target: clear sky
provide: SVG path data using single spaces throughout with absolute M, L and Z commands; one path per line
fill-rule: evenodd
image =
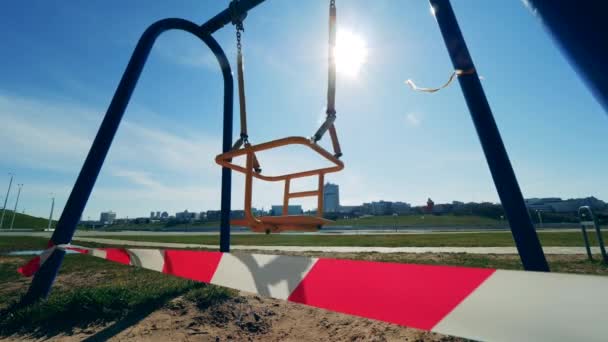
M 435 20 L 426 1 L 391 1 L 337 0 L 339 30 L 353 33 L 365 42 L 368 57 L 355 78 L 339 73 L 337 94 L 338 130 L 344 152 L 345 171 L 326 178 L 340 185 L 341 204 L 352 205 L 371 200 L 402 200 L 419 206 L 430 196 L 436 203 L 451 201 L 499 201 L 458 83 L 436 94 L 414 93 L 403 82 L 410 77 L 422 86 L 442 85 L 453 70 Z M 56 217 L 64 205 L 119 80 L 140 34 L 155 20 L 178 16 L 200 24 L 227 6 L 228 1 L 50 1 L 6 2 L 0 13 L 0 194 L 4 196 L 9 172 L 16 173 L 15 183 L 25 183 L 19 208 L 32 215 L 48 216 L 51 192 L 57 197 Z M 475 63 L 525 197 L 554 196 L 567 198 L 592 195 L 608 201 L 608 188 L 605 180 L 608 118 L 538 21 L 520 1 L 490 1 L 454 0 L 453 5 Z M 115 210 L 119 217 L 147 216 L 151 210 L 199 211 L 219 208 L 220 169 L 212 160 L 221 150 L 222 83 L 217 62 L 197 39 L 180 32 L 169 32 L 160 37 L 150 57 L 82 218 L 98 218 L 100 210 Z M 245 24 L 244 42 L 250 138 L 255 143 L 292 135 L 311 136 L 324 114 L 327 70 L 327 1 L 299 1 L 269 0 L 250 12 Z M 318 166 L 317 157 L 306 150 L 286 149 L 260 156 L 264 170 L 272 173 Z M 281 202 L 282 185 L 255 184 L 254 206 L 267 208 Z M 234 28 L 228 25 L 214 35 L 225 49 L 232 64 L 235 60 Z M 233 208 L 242 208 L 243 176 L 234 174 Z M 312 187 L 314 181 L 298 183 L 298 188 Z M 16 192 L 14 187 L 8 203 L 12 209 Z M 305 207 L 312 207 L 312 201 L 302 201 Z

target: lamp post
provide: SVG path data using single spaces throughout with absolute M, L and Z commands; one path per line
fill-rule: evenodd
M 50 214 L 48 224 L 47 230 L 50 231 L 51 229 L 52 221 L 54 206 L 54 200 L 55 202 L 54 194 L 50 194 L 52 195 L 52 200 Z
M 5 212 L 6 207 L 8 198 L 10 193 L 11 188 L 14 175 L 13 173 L 9 173 L 10 177 L 9 184 L 3 207 L 1 216 L 0 217 L 0 229 L 2 229 Z
M 397 231 L 397 227 L 398 215 L 397 213 L 393 213 L 394 223 L 394 229 L 396 233 Z
M 13 228 L 14 223 L 16 214 L 17 212 L 17 208 L 20 196 L 21 191 L 23 186 L 23 184 L 18 184 L 18 191 L 17 195 L 13 212 L 13 214 L 10 226 L 10 230 L 14 229 Z
M 540 228 L 543 228 L 543 224 L 541 212 L 543 211 L 539 210 L 536 210 L 537 215 L 539 219 L 539 224 Z

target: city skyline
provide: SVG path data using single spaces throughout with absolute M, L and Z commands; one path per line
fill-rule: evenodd
M 576 212 L 581 205 L 601 206 L 605 207 L 607 204 L 602 200 L 591 196 L 580 198 L 568 198 L 564 199 L 557 197 L 525 198 L 526 205 L 530 210 L 552 212 Z M 427 207 L 428 203 L 413 205 L 407 202 L 397 201 L 387 201 L 380 199 L 376 201 L 367 202 L 356 205 L 339 205 L 338 211 L 323 212 L 326 214 L 351 212 L 361 208 L 368 207 L 372 214 L 380 215 L 389 208 L 393 212 L 401 214 L 409 214 L 414 207 L 418 209 Z M 192 214 L 192 217 L 198 217 L 211 212 L 218 215 L 217 218 L 219 221 L 219 208 L 213 209 L 201 209 L 197 210 L 189 209 L 185 209 L 182 211 L 176 211 L 175 214 L 165 211 L 150 211 L 150 216 L 119 216 L 112 210 L 101 212 L 99 221 L 103 221 L 104 214 L 112 213 L 116 219 L 139 219 L 143 218 L 160 219 L 180 218 L 180 215 Z M 457 206 L 475 204 L 485 204 L 500 205 L 500 203 L 492 202 L 464 202 L 456 200 L 446 202 L 442 202 L 434 203 L 434 207 L 438 213 L 441 213 L 446 206 Z M 270 213 L 272 215 L 281 215 L 282 211 L 282 205 L 271 205 L 268 209 L 262 208 L 258 209 L 252 208 L 254 212 Z M 302 212 L 314 212 L 316 208 L 303 208 L 299 205 L 289 205 L 289 215 L 296 215 Z M 231 212 L 243 212 L 243 208 L 232 208 Z
M 341 184 L 340 202 L 347 206 L 379 199 L 420 203 L 430 196 L 439 203 L 457 199 L 464 202 L 499 201 L 458 82 L 434 94 L 413 93 L 403 82 L 412 78 L 420 87 L 443 84 L 453 69 L 436 23 L 426 2 L 380 1 L 350 1 L 341 5 L 339 27 L 357 34 L 366 43 L 367 59 L 356 78 L 338 74 L 336 105 L 337 119 L 345 170 L 327 177 L 328 182 Z M 139 0 L 109 5 L 92 2 L 77 5 L 10 2 L 3 10 L 0 34 L 6 54 L 0 54 L 0 135 L 6 148 L 0 150 L 0 188 L 8 184 L 7 172 L 14 172 L 26 188 L 19 205 L 32 215 L 47 217 L 52 193 L 56 193 L 56 218 L 61 212 L 137 39 L 149 24 L 163 17 L 183 17 L 198 23 L 225 7 L 223 2 L 150 3 Z M 608 118 L 537 20 L 521 2 L 498 2 L 491 7 L 453 4 L 519 182 L 524 197 L 558 196 L 566 199 L 590 196 L 608 199 L 608 191 L 602 171 L 608 168 L 608 161 L 601 157 L 608 148 Z M 155 45 L 82 217 L 94 217 L 109 207 L 127 217 L 147 216 L 151 207 L 175 212 L 188 208 L 219 208 L 220 170 L 213 160 L 221 150 L 221 80 L 215 59 L 195 39 L 170 31 Z M 287 136 L 311 136 L 324 116 L 327 78 L 327 1 L 266 2 L 246 20 L 243 41 L 246 65 L 250 141 L 257 143 Z M 316 166 L 316 159 L 304 151 L 287 149 L 259 156 L 265 172 L 303 170 Z M 281 200 L 282 184 L 256 184 L 254 206 L 268 208 Z M 235 31 L 229 24 L 214 36 L 226 51 L 230 63 L 235 62 Z M 232 208 L 243 207 L 243 178 L 234 174 Z M 316 187 L 306 180 L 298 185 L 303 191 Z M 307 209 L 315 204 L 297 201 Z M 234 138 L 239 130 L 235 114 Z M 7 201 L 14 203 L 15 191 Z M 329 147 L 327 138 L 319 143 Z

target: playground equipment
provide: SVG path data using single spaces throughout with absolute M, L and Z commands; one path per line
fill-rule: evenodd
M 237 66 L 240 116 L 241 130 L 240 137 L 229 152 L 218 155 L 215 160 L 219 165 L 245 174 L 246 179 L 245 184 L 244 219 L 232 220 L 230 224 L 248 226 L 253 231 L 271 233 L 291 230 L 298 231 L 315 231 L 331 221 L 323 218 L 323 190 L 325 174 L 340 171 L 345 167 L 339 159 L 342 154 L 334 123 L 336 117 L 335 102 L 336 80 L 336 71 L 334 50 L 336 38 L 336 11 L 335 0 L 330 0 L 329 15 L 328 78 L 327 107 L 326 112 L 327 118 L 311 139 L 301 137 L 289 137 L 255 145 L 250 144 L 247 129 L 247 120 L 241 36 L 244 16 L 237 17 L 235 21 L 237 41 Z M 295 144 L 307 146 L 333 164 L 328 167 L 275 176 L 263 175 L 256 152 Z M 252 197 L 253 177 L 266 181 L 284 181 L 283 209 L 282 216 L 273 216 L 255 217 L 252 211 Z M 290 198 L 317 196 L 317 207 L 316 216 L 298 215 L 287 215 Z M 292 180 L 311 176 L 318 176 L 318 185 L 316 190 L 297 192 L 290 192 L 290 185 Z M 329 129 L 334 151 L 334 156 L 317 144 Z M 245 155 L 245 168 L 232 162 L 234 158 Z
M 581 206 L 578 210 L 578 214 L 580 222 L 582 232 L 586 248 L 587 253 L 589 260 L 593 260 L 592 254 L 588 237 L 586 227 L 592 227 L 595 229 L 596 235 L 601 253 L 603 262 L 608 264 L 608 260 L 602 235 L 599 224 L 590 207 L 588 206 Z
M 70 243 L 83 211 L 151 49 L 159 35 L 168 30 L 179 30 L 190 33 L 200 39 L 215 55 L 222 73 L 224 93 L 223 110 L 223 130 L 222 153 L 229 153 L 232 149 L 233 80 L 230 65 L 223 50 L 211 35 L 228 23 L 236 22 L 264 0 L 242 0 L 231 2 L 229 7 L 201 25 L 182 19 L 173 18 L 160 20 L 148 27 L 139 40 L 118 86 L 49 242 L 49 247 Z M 429 0 L 454 68 L 468 72 L 457 77 L 474 124 L 498 194 L 505 211 L 524 269 L 530 271 L 550 271 L 524 202 L 522 194 L 479 78 L 449 0 Z M 608 58 L 605 44 L 597 44 L 604 40 L 604 30 L 598 28 L 606 27 L 604 15 L 608 9 L 608 2 L 598 1 L 583 7 L 577 2 L 542 0 L 529 0 L 525 3 L 535 8 L 535 12 L 549 27 L 577 66 L 602 104 L 608 104 L 608 67 L 604 61 Z M 54 249 L 36 274 L 22 303 L 26 304 L 47 297 L 65 254 L 63 249 Z M 231 169 L 225 165 L 222 169 L 221 197 L 220 252 L 230 252 L 230 239 Z M 244 153 L 253 156 L 253 148 Z

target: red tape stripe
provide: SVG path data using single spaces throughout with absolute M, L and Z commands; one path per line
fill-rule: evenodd
M 89 250 L 87 249 L 75 247 L 65 247 L 66 250 L 71 250 L 77 252 L 81 254 L 88 254 L 89 252 Z
M 41 265 L 40 262 L 41 258 L 40 256 L 36 256 L 36 257 L 32 259 L 26 264 L 18 268 L 18 272 L 24 276 L 29 277 L 33 275 L 39 270 Z
M 219 252 L 197 251 L 173 250 L 165 250 L 165 261 L 162 273 L 169 274 L 180 277 L 207 283 L 211 282 L 211 280 L 217 268 L 223 253 Z
M 496 270 L 490 269 L 390 263 L 331 259 L 320 259 L 289 297 L 288 300 L 330 310 L 384 321 L 420 329 L 430 330 L 492 274 Z
M 130 265 L 130 256 L 126 250 L 125 249 L 113 248 L 102 248 L 100 249 L 106 251 L 106 259 L 112 261 L 123 264 Z

